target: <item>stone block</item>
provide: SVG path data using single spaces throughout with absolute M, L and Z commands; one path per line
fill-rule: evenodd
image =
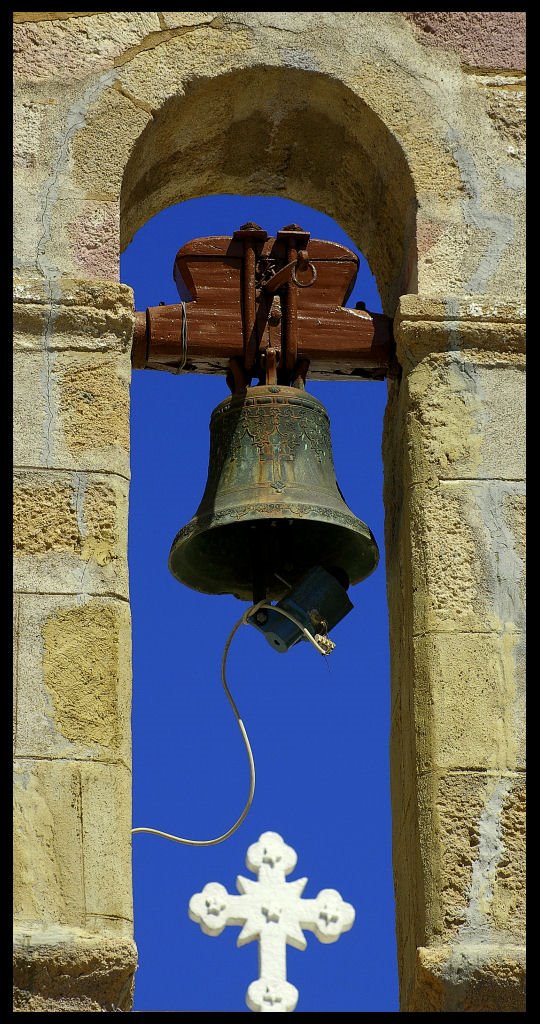
M 86 471 L 107 471 L 129 478 L 129 391 L 131 368 L 129 355 L 55 352 L 45 348 L 41 353 L 27 352 L 14 354 L 15 454 L 16 466 L 32 468 L 43 466 Z
M 513 773 L 460 772 L 425 774 L 418 783 L 419 840 L 424 873 L 423 891 L 431 896 L 426 900 L 425 938 L 428 945 L 450 943 L 457 948 L 462 944 L 479 945 L 493 941 L 523 943 L 525 922 L 524 881 L 525 860 L 523 776 Z
M 519 164 L 525 163 L 526 153 L 526 82 L 524 77 L 522 81 L 504 79 L 499 75 L 490 77 L 480 82 L 479 86 L 484 96 L 488 114 L 494 127 L 506 146 L 506 153 Z
M 25 922 L 32 923 L 34 931 L 73 928 L 101 934 L 132 936 L 131 857 L 131 821 L 130 772 L 121 765 L 92 765 L 81 761 L 17 759 L 15 765 L 14 853 L 14 910 L 16 927 L 24 932 Z
M 70 278 L 107 279 L 112 284 L 119 280 L 119 206 L 117 196 L 96 193 L 89 196 L 67 186 L 60 187 L 57 182 L 53 189 L 47 178 L 38 191 L 33 183 L 27 188 L 19 173 L 14 212 L 14 268 L 16 273 L 39 273 L 44 275 L 53 298 L 61 274 Z
M 33 274 L 16 274 L 14 278 L 14 347 L 17 352 L 42 352 L 45 346 L 50 353 L 61 351 L 92 352 L 126 354 L 130 352 L 134 317 L 132 288 L 109 280 L 64 277 L 47 280 L 33 272 Z
M 157 14 L 152 12 L 89 12 L 82 22 L 77 18 L 66 18 L 23 22 L 14 25 L 14 69 L 15 77 L 24 81 L 79 80 L 113 66 L 114 62 L 127 50 L 144 46 L 144 38 L 160 28 Z M 33 60 L 27 59 L 30 51 Z
M 67 246 L 75 274 L 89 278 L 117 280 L 119 276 L 119 256 L 120 211 L 118 200 L 106 201 L 94 199 L 88 199 L 79 204 L 79 208 L 71 219 L 64 218 Z
M 521 639 L 520 634 L 440 633 L 418 638 L 414 641 L 415 663 L 414 675 L 417 770 L 421 772 L 436 769 L 498 769 L 502 771 L 518 768 L 524 752 L 519 748 L 520 732 L 516 727 L 518 707 L 516 669 L 513 655 L 517 642 Z
M 525 483 L 511 481 L 447 479 L 432 487 L 421 484 L 411 488 L 406 499 L 411 548 L 409 585 L 415 596 L 412 608 L 412 622 L 415 634 L 428 631 L 523 631 L 525 623 L 525 572 L 524 549 Z
M 524 946 L 493 942 L 479 945 L 462 944 L 458 947 L 418 947 L 415 969 L 408 996 L 402 1003 L 402 1012 L 479 1012 L 499 1014 L 503 1012 L 523 1013 L 525 1009 L 525 975 L 526 967 Z
M 41 761 L 16 760 L 14 774 L 14 922 L 44 922 L 85 928 L 84 870 L 82 838 L 80 770 L 77 764 L 64 761 Z
M 15 1012 L 90 1012 L 129 1011 L 132 1006 L 134 973 L 137 966 L 137 952 L 132 939 L 123 937 L 113 939 L 83 932 L 79 929 L 38 929 L 33 921 L 26 929 L 16 930 L 14 950 L 14 1000 L 13 1007 Z
M 84 831 L 86 926 L 95 931 L 132 935 L 131 834 L 131 772 L 117 765 L 89 764 L 81 765 L 81 790 L 84 813 Z
M 42 219 L 43 209 L 42 197 L 35 181 L 35 175 L 31 176 L 31 187 L 27 188 L 28 173 L 22 173 L 20 169 L 16 174 L 16 187 L 14 191 L 13 206 L 13 264 L 15 272 L 37 272 L 37 255 L 43 239 L 43 223 Z M 44 176 L 42 171 L 40 177 Z
M 131 374 L 129 358 L 121 357 L 85 356 L 73 353 L 59 353 L 54 368 L 58 400 L 58 447 L 62 455 L 80 468 L 98 469 L 106 461 L 108 470 L 129 476 L 129 389 Z
M 17 754 L 24 757 L 71 758 L 130 763 L 131 659 L 130 613 L 127 602 L 104 598 L 84 601 L 62 596 L 24 595 L 20 599 L 18 659 Z
M 72 179 L 75 185 L 92 193 L 105 193 L 112 198 L 119 198 L 125 166 L 136 141 L 151 121 L 152 116 L 148 109 L 130 99 L 116 88 L 110 87 L 102 92 L 85 114 L 84 121 L 74 140 L 73 147 L 74 162 Z M 150 54 L 150 61 L 155 60 L 153 49 Z
M 472 352 L 437 354 L 423 360 L 407 376 L 409 404 L 407 419 L 409 442 L 411 481 L 416 481 L 454 478 L 523 480 L 525 472 L 525 377 L 522 366 L 484 366 Z
M 69 90 L 59 90 L 53 86 L 45 89 L 42 84 L 33 86 L 26 83 L 14 83 L 13 94 L 14 168 L 16 186 L 33 184 L 36 191 L 43 187 L 44 177 L 48 177 L 57 157 L 59 141 L 62 137 L 62 129 L 69 102 Z
M 458 364 L 506 368 L 514 363 L 519 368 L 523 368 L 524 361 L 518 357 L 525 352 L 525 324 L 526 316 L 523 292 L 518 289 L 516 298 L 511 298 L 506 294 L 461 294 L 428 292 L 401 295 L 395 317 L 394 326 L 398 359 L 407 370 L 429 355 L 440 353 L 447 357 L 451 365 Z M 461 354 L 472 349 L 470 360 L 461 359 Z M 433 362 L 433 367 L 444 366 L 446 362 L 442 360 Z
M 46 451 L 51 419 L 50 400 L 50 392 L 47 387 L 47 382 L 51 375 L 55 353 L 34 353 L 26 355 L 15 353 L 13 358 L 14 462 L 16 466 L 38 467 L 46 464 Z
M 493 882 L 492 916 L 495 928 L 502 934 L 519 932 L 525 936 L 526 920 L 526 785 L 524 777 L 518 778 L 502 803 L 500 823 L 500 834 L 504 848 L 498 861 Z
M 124 478 L 109 474 L 82 473 L 45 470 L 16 470 L 14 488 L 14 583 L 16 591 L 27 593 L 108 594 L 128 599 L 127 536 L 128 483 Z
M 422 43 L 456 52 L 462 63 L 475 69 L 484 68 L 525 69 L 525 11 L 519 11 L 466 11 L 417 12 L 400 12 L 411 21 Z

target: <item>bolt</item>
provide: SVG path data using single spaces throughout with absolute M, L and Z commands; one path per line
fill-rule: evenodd
M 260 624 L 264 624 L 267 620 L 268 617 L 266 612 L 262 611 L 258 611 L 260 612 L 257 612 L 255 617 L 257 622 Z

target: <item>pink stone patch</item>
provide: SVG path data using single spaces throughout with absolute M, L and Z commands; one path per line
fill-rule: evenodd
M 119 279 L 119 208 L 116 202 L 87 202 L 83 213 L 76 222 L 68 227 L 70 251 L 77 269 L 85 277 L 103 278 L 116 281 Z
M 525 11 L 441 11 L 437 12 L 421 11 L 417 12 L 401 12 L 414 26 L 421 40 L 432 45 L 457 51 L 463 65 L 493 70 L 525 70 Z

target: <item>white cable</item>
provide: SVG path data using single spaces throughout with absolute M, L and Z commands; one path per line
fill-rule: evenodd
M 245 819 L 252 804 L 255 790 L 255 765 L 252 751 L 246 731 L 237 707 L 228 686 L 226 676 L 226 664 L 229 651 L 233 638 L 241 625 L 248 623 L 249 618 L 262 608 L 276 611 L 291 620 L 321 654 L 326 655 L 327 653 L 297 618 L 286 610 L 262 600 L 248 609 L 236 623 L 229 634 L 224 647 L 221 664 L 221 681 L 236 718 L 248 756 L 250 776 L 249 792 L 246 803 L 241 814 L 233 826 L 223 834 L 215 838 L 207 840 L 194 840 L 181 837 L 156 829 L 148 827 L 138 827 L 131 830 L 132 834 L 139 833 L 147 833 L 159 836 L 181 844 L 193 846 L 204 846 L 217 845 L 231 836 L 239 827 Z
M 268 609 L 277 612 L 290 620 L 301 630 L 303 634 L 322 655 L 326 656 L 329 653 L 323 649 L 316 640 L 314 636 L 308 631 L 296 617 L 286 610 L 270 603 L 260 602 L 257 606 L 253 606 L 248 612 L 248 617 L 261 608 Z

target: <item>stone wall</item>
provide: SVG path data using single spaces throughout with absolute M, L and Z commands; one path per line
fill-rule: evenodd
M 402 378 L 390 384 L 385 434 L 388 581 L 392 661 L 392 786 L 398 946 L 403 1011 L 519 1010 L 523 1008 L 523 500 L 524 86 L 523 12 L 19 12 L 15 13 L 15 672 L 16 1009 L 129 1009 L 136 954 L 132 939 L 130 803 L 130 640 L 126 558 L 132 294 L 117 282 L 119 253 L 140 226 L 167 205 L 212 192 L 281 195 L 313 205 L 337 219 L 371 262 L 386 312 L 394 318 Z

